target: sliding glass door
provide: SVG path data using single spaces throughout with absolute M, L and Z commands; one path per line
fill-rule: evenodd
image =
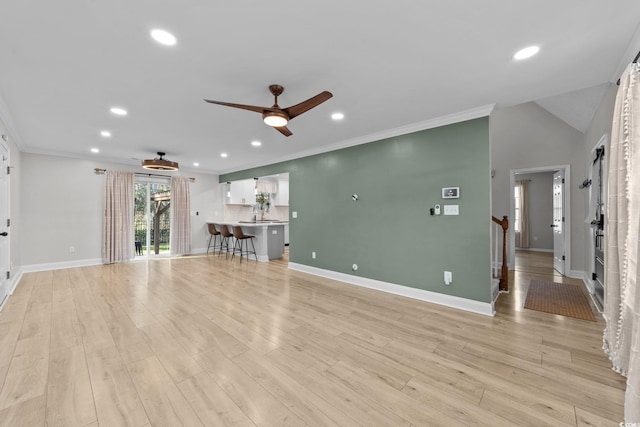
M 135 248 L 136 256 L 143 256 L 169 254 L 170 220 L 171 187 L 169 182 L 162 180 L 155 180 L 143 178 L 136 181 L 134 194 L 135 198 L 134 227 L 135 233 Z

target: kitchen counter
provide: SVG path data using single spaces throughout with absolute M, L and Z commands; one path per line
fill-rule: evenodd
M 229 231 L 233 232 L 231 227 L 236 226 L 241 226 L 245 234 L 249 234 L 255 236 L 253 240 L 255 248 L 257 260 L 262 262 L 266 262 L 272 259 L 277 259 L 283 257 L 285 245 L 284 234 L 284 228 L 288 221 L 267 220 L 249 221 L 236 221 L 222 220 L 220 221 L 209 221 L 206 223 L 212 223 L 216 225 L 224 224 L 229 226 Z M 231 247 L 233 242 L 229 242 Z M 249 259 L 252 258 L 250 254 Z
M 257 220 L 253 221 L 239 221 L 236 223 L 244 225 L 251 224 L 259 225 L 266 224 L 273 224 L 288 223 L 288 221 L 272 220 Z

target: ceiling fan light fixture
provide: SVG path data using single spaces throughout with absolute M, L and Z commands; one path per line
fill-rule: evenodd
M 288 118 L 285 114 L 278 112 L 268 112 L 263 114 L 263 119 L 264 123 L 270 126 L 275 127 L 279 127 L 286 126 L 288 122 Z
M 170 161 L 163 158 L 165 154 L 164 152 L 157 152 L 159 158 L 143 160 L 141 164 L 143 168 L 151 170 L 162 171 L 177 171 L 179 168 L 179 164 L 176 162 Z

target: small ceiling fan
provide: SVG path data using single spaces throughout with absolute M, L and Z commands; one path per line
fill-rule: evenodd
M 277 101 L 278 96 L 283 93 L 284 87 L 280 85 L 274 84 L 269 86 L 269 90 L 274 96 L 274 105 L 271 107 L 266 107 L 238 104 L 204 99 L 206 102 L 226 106 L 257 112 L 262 114 L 264 123 L 273 127 L 287 137 L 293 134 L 286 126 L 290 120 L 330 99 L 333 96 L 331 92 L 324 91 L 319 94 L 300 103 L 287 108 L 280 108 Z

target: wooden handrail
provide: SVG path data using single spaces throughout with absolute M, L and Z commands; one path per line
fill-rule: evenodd
M 492 215 L 492 221 L 496 223 L 502 227 L 503 233 L 502 258 L 501 275 L 499 283 L 499 290 L 502 291 L 508 292 L 508 278 L 507 255 L 507 232 L 509 224 L 507 216 L 503 216 L 502 220 L 499 219 Z

